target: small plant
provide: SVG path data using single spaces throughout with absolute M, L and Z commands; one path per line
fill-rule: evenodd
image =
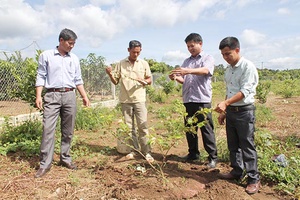
M 114 117 L 114 113 L 111 108 L 101 107 L 83 107 L 80 105 L 78 105 L 78 109 L 76 117 L 75 125 L 75 129 L 78 130 L 90 130 L 94 131 L 99 129 L 103 126 L 106 125 L 110 125 L 112 122 Z
M 166 76 L 161 76 L 161 77 L 156 80 L 156 81 L 159 85 L 163 87 L 163 93 L 164 91 L 166 95 L 167 93 L 167 95 L 171 93 L 175 90 L 175 82 L 173 81 L 167 80 Z
M 68 177 L 69 181 L 72 186 L 78 186 L 80 183 L 80 178 L 75 175 L 77 174 L 73 173 L 70 173 Z
M 262 104 L 258 104 L 257 103 L 255 112 L 256 118 L 256 125 L 261 127 L 265 127 L 267 123 L 274 119 L 274 117 L 272 113 L 272 110 L 264 105 Z
M 149 87 L 146 87 L 146 93 L 148 94 L 148 98 L 149 98 L 151 102 L 162 103 L 164 103 L 165 102 L 167 97 L 165 92 L 164 92 L 160 89 L 155 89 L 155 88 L 151 86 L 147 86 Z
M 296 86 L 296 78 L 295 80 L 289 79 L 283 81 L 283 84 L 280 85 L 279 88 L 277 88 L 275 93 L 282 96 L 284 98 L 291 98 L 296 92 L 297 87 Z
M 218 160 L 224 162 L 228 162 L 230 161 L 229 157 L 230 157 L 228 148 L 226 139 L 217 139 L 217 144 L 218 156 Z
M 271 87 L 271 83 L 269 82 L 264 82 L 260 81 L 256 89 L 257 92 L 256 97 L 256 98 L 260 101 L 258 102 L 263 104 L 267 102 L 267 95 L 269 94 Z
M 154 133 L 149 134 L 149 143 L 152 147 L 156 146 L 158 150 L 161 154 L 163 156 L 163 160 L 161 165 L 157 163 L 149 163 L 152 168 L 165 180 L 166 178 L 163 170 L 167 162 L 166 161 L 167 156 L 170 150 L 181 142 L 184 137 L 186 132 L 191 132 L 196 135 L 196 127 L 201 127 L 205 125 L 206 121 L 198 122 L 197 115 L 204 115 L 204 120 L 207 114 L 212 111 L 211 109 L 205 108 L 200 110 L 193 116 L 187 119 L 188 126 L 186 128 L 183 122 L 183 118 L 186 118 L 187 114 L 185 112 L 184 105 L 178 100 L 172 101 L 172 106 L 161 109 L 157 112 L 159 118 L 165 118 L 162 120 L 163 126 L 165 129 L 164 131 L 158 134 Z M 123 122 L 120 122 L 117 130 L 113 134 L 123 146 L 124 150 L 127 146 L 130 150 L 134 147 L 130 145 L 131 137 L 131 131 L 127 125 Z M 140 151 L 135 149 L 140 155 L 144 156 Z M 168 113 L 168 115 L 165 114 Z M 176 115 L 176 117 L 173 116 Z
M 288 136 L 282 141 L 276 138 L 273 138 L 271 134 L 267 132 L 263 131 L 257 131 L 255 139 L 259 158 L 258 161 L 258 166 L 263 180 L 276 183 L 278 189 L 287 193 L 291 195 L 299 193 L 300 189 L 300 178 L 299 176 L 300 170 L 299 166 L 300 162 L 300 156 L 299 149 L 297 149 L 296 144 L 300 142 L 300 138 L 296 136 Z M 284 154 L 289 164 L 285 167 L 273 161 L 273 157 L 280 154 Z
M 6 119 L 5 124 L 0 135 L 0 154 L 5 155 L 9 152 L 16 152 L 20 151 L 21 152 L 26 156 L 30 157 L 36 155 L 38 155 L 39 151 L 42 129 L 42 125 L 40 121 L 36 120 L 30 120 L 26 121 L 22 124 L 19 126 L 13 126 L 9 124 L 8 119 Z

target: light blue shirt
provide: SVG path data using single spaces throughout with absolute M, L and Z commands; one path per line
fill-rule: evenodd
M 256 86 L 257 88 L 259 78 L 257 70 L 254 64 L 250 61 L 242 57 L 241 57 L 237 64 L 234 66 L 228 65 L 228 66 L 225 72 L 226 90 L 227 99 L 228 99 L 235 95 L 236 93 L 241 92 L 244 94 L 244 98 L 241 101 L 231 104 L 233 106 L 242 106 L 252 104 L 255 102 Z
M 67 55 L 63 56 L 59 53 L 57 49 L 47 50 L 42 53 L 39 57 L 39 66 L 38 66 L 36 82 L 35 86 L 43 86 L 46 88 L 60 88 L 64 87 L 71 88 L 76 88 L 77 85 L 82 85 L 83 83 L 81 74 L 80 63 L 78 57 L 74 54 L 69 52 Z
M 192 69 L 204 67 L 208 68 L 209 72 L 207 75 L 200 75 L 188 74 L 184 76 L 183 75 L 184 80 L 182 90 L 183 99 L 183 103 L 191 103 L 189 102 L 198 103 L 211 103 L 212 95 L 211 77 L 212 77 L 214 69 L 214 61 L 213 57 L 207 54 L 206 54 L 202 51 L 198 56 L 194 57 L 190 57 L 185 60 L 184 61 L 181 67 L 184 68 L 192 68 Z

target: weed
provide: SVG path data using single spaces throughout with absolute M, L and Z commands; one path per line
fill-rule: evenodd
M 258 160 L 258 164 L 261 175 L 263 180 L 265 181 L 277 183 L 277 188 L 282 191 L 284 191 L 289 194 L 294 194 L 299 191 L 300 184 L 300 178 L 299 176 L 300 170 L 299 166 L 300 162 L 300 156 L 299 149 L 296 148 L 296 144 L 300 141 L 300 138 L 296 136 L 289 136 L 282 141 L 276 138 L 273 138 L 270 133 L 266 132 L 262 130 L 257 132 L 255 140 L 256 142 L 259 159 Z M 274 155 L 284 154 L 288 162 L 288 166 L 284 167 L 273 161 Z
M 0 154 L 5 155 L 9 152 L 15 152 L 19 151 L 23 153 L 25 156 L 29 156 L 38 155 L 39 151 L 39 146 L 41 138 L 42 126 L 41 122 L 37 120 L 30 120 L 26 121 L 22 124 L 19 126 L 12 126 L 6 119 L 5 125 L 2 130 L 2 132 L 0 135 Z
M 274 115 L 273 117 L 271 109 L 266 106 L 261 104 L 257 104 L 256 107 L 255 113 L 256 117 L 256 125 L 261 127 L 265 127 L 267 123 L 274 119 Z
M 70 180 L 70 184 L 73 186 L 77 186 L 80 185 L 80 180 L 76 175 L 76 173 L 73 173 L 73 172 L 69 174 L 68 179 Z

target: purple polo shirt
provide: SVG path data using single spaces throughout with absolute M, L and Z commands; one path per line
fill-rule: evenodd
M 198 103 L 211 103 L 212 97 L 212 92 L 211 79 L 213 74 L 214 68 L 214 61 L 213 57 L 207 54 L 206 54 L 202 51 L 198 56 L 194 57 L 190 57 L 184 60 L 184 61 L 181 67 L 184 68 L 199 68 L 204 67 L 208 68 L 209 72 L 207 75 L 198 75 L 188 74 L 182 77 L 184 78 L 184 79 L 182 91 L 183 99 L 183 103 L 191 103 L 189 102 Z

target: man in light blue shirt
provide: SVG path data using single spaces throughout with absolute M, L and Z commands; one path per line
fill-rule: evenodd
M 185 126 L 188 127 L 192 125 L 187 123 L 187 118 L 195 116 L 196 112 L 204 108 L 211 108 L 212 94 L 211 78 L 214 70 L 214 61 L 213 57 L 207 54 L 202 51 L 202 37 L 196 33 L 192 33 L 187 36 L 185 40 L 188 50 L 191 54 L 190 58 L 185 59 L 181 67 L 173 70 L 169 76 L 171 80 L 175 80 L 183 85 L 182 90 L 183 98 L 183 102 L 186 109 L 187 115 L 185 119 Z M 197 124 L 207 119 L 207 123 L 200 128 L 204 147 L 209 156 L 208 157 L 208 161 L 207 168 L 215 168 L 217 161 L 217 150 L 214 131 L 214 127 L 211 113 L 207 113 L 206 119 L 203 114 L 197 115 L 198 122 L 194 124 L 196 133 L 198 130 Z M 183 158 L 190 161 L 199 159 L 200 154 L 198 144 L 198 135 L 191 131 L 187 131 L 186 134 L 188 145 L 188 155 Z
M 258 73 L 256 68 L 252 62 L 240 56 L 240 45 L 238 39 L 234 37 L 226 37 L 220 43 L 219 48 L 223 57 L 229 65 L 226 70 L 225 74 L 226 88 L 226 96 L 225 100 L 219 103 L 215 109 L 216 111 L 220 113 L 218 120 L 220 124 L 224 124 L 226 118 L 226 130 L 228 147 L 230 154 L 230 158 L 232 170 L 228 173 L 218 175 L 223 179 L 230 179 L 241 180 L 246 172 L 248 180 L 247 186 L 245 191 L 249 194 L 253 194 L 259 191 L 260 184 L 260 180 L 257 163 L 257 154 L 254 142 L 255 120 L 255 108 L 254 104 L 255 100 L 254 97 L 256 93 L 256 88 L 258 84 Z
M 60 164 L 70 169 L 77 169 L 76 165 L 71 161 L 70 151 L 71 143 L 74 130 L 76 110 L 76 95 L 74 91 L 76 87 L 82 98 L 84 106 L 89 106 L 90 104 L 88 97 L 83 86 L 83 81 L 81 75 L 80 63 L 78 57 L 69 51 L 74 47 L 77 36 L 72 30 L 64 29 L 60 32 L 59 39 L 59 46 L 52 50 L 47 50 L 42 53 L 39 58 L 39 64 L 37 72 L 36 85 L 36 101 L 35 103 L 37 108 L 44 111 L 43 116 L 43 132 L 40 150 L 40 167 L 34 176 L 37 178 L 44 176 L 50 169 L 53 158 L 55 141 L 55 130 L 58 117 L 60 116 L 61 120 L 61 143 Z M 46 92 L 44 99 L 44 105 L 43 107 L 42 91 L 45 86 Z

